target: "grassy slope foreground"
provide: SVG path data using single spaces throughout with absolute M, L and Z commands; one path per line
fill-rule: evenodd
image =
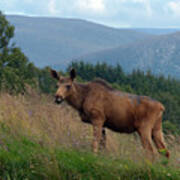
M 77 113 L 65 104 L 58 106 L 52 103 L 53 99 L 50 97 L 33 94 L 29 97 L 17 96 L 11 96 L 7 94 L 1 94 L 0 97 L 0 179 L 78 179 L 128 179 L 132 180 L 143 179 L 159 179 L 163 180 L 168 179 L 176 180 L 180 179 L 180 163 L 178 159 L 180 156 L 180 147 L 178 144 L 178 139 L 172 140 L 168 142 L 172 156 L 168 163 L 167 159 L 159 158 L 153 164 L 142 155 L 144 153 L 142 149 L 138 138 L 133 135 L 118 134 L 108 131 L 107 150 L 98 155 L 93 155 L 90 151 L 90 143 L 92 139 L 92 131 L 91 126 L 81 123 Z

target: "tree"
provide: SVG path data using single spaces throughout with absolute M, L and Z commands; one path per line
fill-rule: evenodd
M 7 52 L 8 48 L 8 45 L 10 45 L 10 41 L 13 36 L 14 36 L 14 26 L 10 25 L 8 21 L 6 19 L 4 15 L 0 12 L 0 51 L 1 55 L 2 55 Z
M 23 54 L 20 48 L 16 47 L 12 40 L 14 36 L 14 26 L 10 25 L 10 24 L 6 19 L 4 15 L 0 12 L 0 90 L 5 90 L 11 93 L 15 93 L 24 92 L 26 84 L 30 84 L 30 85 L 34 86 L 37 84 L 36 75 L 36 69 L 34 65 L 28 61 L 27 57 Z

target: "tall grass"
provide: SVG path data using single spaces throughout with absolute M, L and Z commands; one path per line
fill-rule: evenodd
M 160 157 L 153 163 L 145 158 L 141 144 L 137 135 L 133 135 L 117 134 L 107 130 L 107 150 L 101 153 L 97 156 L 91 153 L 92 130 L 91 126 L 81 122 L 77 112 L 67 105 L 65 103 L 59 106 L 54 104 L 52 97 L 34 93 L 28 96 L 11 96 L 8 94 L 1 94 L 0 97 L 0 177 L 4 179 L 176 179 L 180 178 L 180 147 L 178 138 L 168 141 L 168 146 L 171 152 L 172 156 L 169 161 Z

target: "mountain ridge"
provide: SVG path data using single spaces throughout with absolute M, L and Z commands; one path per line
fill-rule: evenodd
M 84 20 L 75 19 L 53 18 L 36 17 L 16 16 L 7 16 L 7 18 L 15 27 L 15 37 L 14 39 L 31 61 L 33 61 L 36 65 L 41 67 L 47 65 L 54 64 L 58 62 L 62 63 L 64 65 L 68 64 L 68 60 L 85 54 L 119 46 L 119 45 L 128 43 L 150 37 L 152 36 L 141 32 L 137 32 L 132 30 L 128 30 L 112 28 L 101 25 Z
M 118 63 L 127 71 L 125 72 L 130 72 L 135 69 L 140 69 L 144 71 L 150 70 L 155 74 L 163 74 L 167 76 L 169 75 L 180 78 L 180 32 L 177 32 L 172 34 L 155 37 L 134 43 L 128 45 L 110 49 L 105 51 L 98 51 L 100 52 L 90 54 L 79 58 L 84 60 L 85 61 L 94 63 L 99 62 L 106 62 L 110 64 L 114 64 Z
M 123 29 L 113 28 L 100 24 L 91 22 L 87 20 L 68 18 L 36 17 L 18 16 L 6 16 L 10 23 L 15 26 L 15 35 L 14 40 L 30 60 L 35 63 L 38 67 L 51 66 L 62 69 L 65 69 L 71 61 L 76 59 L 83 60 L 94 63 L 98 61 L 105 61 L 111 64 L 119 63 L 127 73 L 135 69 L 140 69 L 146 71 L 150 69 L 154 74 L 161 74 L 161 73 L 175 77 L 179 77 L 180 66 L 179 62 L 180 56 L 180 33 L 177 28 L 173 29 L 156 29 L 152 28 L 146 29 L 140 29 L 136 28 L 132 29 L 122 28 Z

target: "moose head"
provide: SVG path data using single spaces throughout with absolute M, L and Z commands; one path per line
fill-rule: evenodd
M 58 104 L 62 103 L 66 98 L 72 95 L 75 90 L 73 83 L 74 80 L 76 76 L 76 73 L 74 69 L 73 68 L 70 72 L 70 73 L 69 77 L 64 77 L 58 74 L 55 70 L 51 70 L 51 74 L 53 78 L 54 78 L 58 81 L 57 84 L 57 90 L 55 96 L 55 102 Z

